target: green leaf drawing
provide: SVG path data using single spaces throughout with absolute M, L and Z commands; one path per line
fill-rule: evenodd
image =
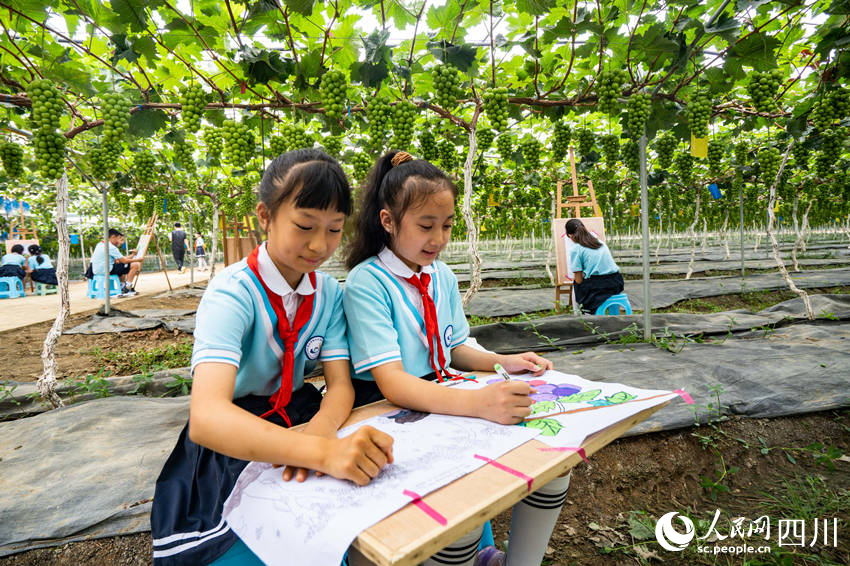
M 552 401 L 542 401 L 536 403 L 532 405 L 532 414 L 543 413 L 549 412 L 556 409 L 556 404 Z
M 524 426 L 531 428 L 540 429 L 542 436 L 556 436 L 563 427 L 561 423 L 554 419 L 537 419 L 535 420 L 524 422 Z
M 614 404 L 622 403 L 636 398 L 638 396 L 621 391 L 606 397 L 605 399 L 611 403 Z
M 586 402 L 592 400 L 596 397 L 601 393 L 601 389 L 590 390 L 576 393 L 571 395 L 559 398 L 558 401 L 562 403 L 579 403 Z

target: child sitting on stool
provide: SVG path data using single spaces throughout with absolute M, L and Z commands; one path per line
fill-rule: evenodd
M 612 296 L 621 293 L 624 288 L 624 281 L 614 260 L 607 246 L 595 236 L 589 232 L 580 219 L 570 219 L 566 224 L 566 234 L 576 245 L 570 250 L 569 264 L 574 273 L 574 288 L 576 302 L 585 314 L 594 314 L 597 308 Z
M 20 244 L 16 244 L 12 246 L 10 253 L 3 255 L 0 261 L 0 277 L 17 277 L 23 280 L 26 275 L 26 259 L 23 255 L 24 247 Z
M 33 244 L 28 247 L 29 255 L 28 264 L 30 271 L 30 276 L 32 280 L 43 284 L 56 286 L 58 283 L 56 271 L 50 259 L 42 250 L 38 244 Z

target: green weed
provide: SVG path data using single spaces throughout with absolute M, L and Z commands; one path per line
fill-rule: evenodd
M 161 396 L 184 396 L 189 394 L 192 385 L 193 379 L 190 377 L 187 378 L 177 374 L 172 375 L 175 380 L 166 384 L 167 391 Z
M 0 384 L 0 403 L 8 401 L 17 405 L 22 404 L 14 396 L 14 391 L 17 387 L 17 384 L 9 385 L 9 381 L 2 381 Z
M 97 397 L 102 398 L 110 396 L 109 383 L 104 376 L 108 375 L 105 368 L 101 368 L 96 374 L 88 374 L 80 381 L 71 386 L 71 395 L 93 394 Z
M 189 366 L 194 342 L 190 340 L 175 343 L 170 343 L 149 349 L 143 349 L 132 351 L 104 351 L 99 348 L 92 349 L 88 353 L 94 356 L 99 363 L 112 369 L 113 374 L 138 373 L 144 373 Z

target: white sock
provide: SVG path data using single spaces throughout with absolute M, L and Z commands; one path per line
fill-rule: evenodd
M 552 481 L 526 497 L 513 507 L 509 542 L 506 562 L 506 566 L 536 566 L 542 563 L 548 543 L 561 511 L 570 482 L 570 473 Z
M 472 566 L 482 535 L 483 527 L 478 527 L 424 561 L 421 566 Z

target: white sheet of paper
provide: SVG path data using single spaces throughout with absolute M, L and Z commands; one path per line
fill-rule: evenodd
M 139 242 L 137 246 L 137 251 L 134 257 L 136 259 L 144 258 L 146 254 L 146 251 L 152 237 L 148 234 L 143 234 L 140 238 Z
M 540 434 L 536 429 L 500 425 L 479 419 L 431 414 L 402 410 L 371 418 L 339 432 L 344 437 L 361 426 L 370 425 L 394 437 L 393 453 L 395 462 L 387 467 L 368 485 L 363 487 L 327 476 L 318 478 L 313 474 L 303 483 L 281 481 L 282 469 L 254 462 L 245 468 L 225 504 L 223 514 L 232 529 L 258 557 L 268 564 L 276 566 L 338 566 L 351 543 L 359 533 L 411 502 L 403 490 L 409 490 L 423 496 L 486 464 L 474 454 L 495 459 Z

